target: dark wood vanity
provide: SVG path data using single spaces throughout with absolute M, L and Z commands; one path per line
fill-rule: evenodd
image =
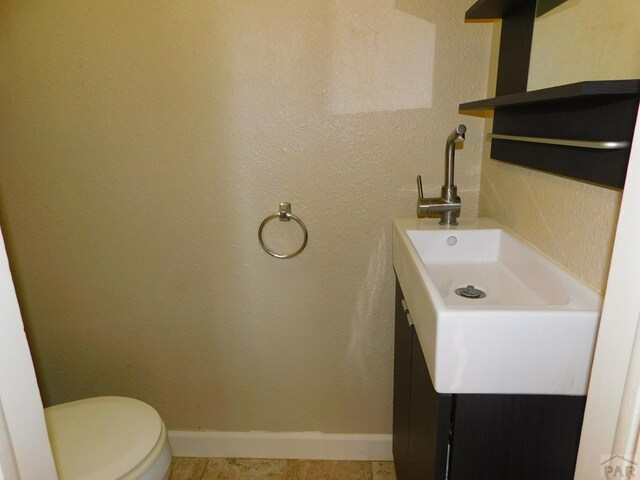
M 438 394 L 434 389 L 420 343 L 402 302 L 403 298 L 401 287 L 396 283 L 393 432 L 393 453 L 398 480 L 544 480 L 573 480 L 586 396 L 535 395 L 451 394 Z

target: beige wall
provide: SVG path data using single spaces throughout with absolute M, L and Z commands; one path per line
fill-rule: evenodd
M 621 196 L 620 191 L 593 185 L 488 159 L 489 147 L 487 143 L 483 163 L 480 208 L 481 214 L 496 218 L 595 288 L 604 292 Z M 528 86 L 530 90 L 586 80 L 640 78 L 640 37 L 638 33 L 638 21 L 640 17 L 640 3 L 636 0 L 569 0 L 560 7 L 537 19 L 535 24 Z
M 462 23 L 469 1 L 409 0 L 254 0 L 27 2 L 15 0 L 0 5 L 0 181 L 2 217 L 41 385 L 48 405 L 100 393 L 136 396 L 158 407 L 170 429 L 309 431 L 356 433 L 390 433 L 391 413 L 393 290 L 390 242 L 392 217 L 414 215 L 416 173 L 423 173 L 426 191 L 436 194 L 442 181 L 445 138 L 458 121 L 468 123 L 469 138 L 458 155 L 458 182 L 466 215 L 476 215 L 480 177 L 482 120 L 457 116 L 457 103 L 485 96 L 491 26 Z M 270 258 L 259 247 L 256 236 L 259 223 L 281 201 L 289 201 L 310 230 L 309 246 L 298 258 L 286 261 Z M 265 233 L 275 246 L 288 247 L 296 240 L 293 226 L 274 222 Z

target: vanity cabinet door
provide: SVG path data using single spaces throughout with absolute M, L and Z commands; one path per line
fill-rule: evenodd
M 404 309 L 401 302 L 403 298 L 399 284 L 396 282 L 395 336 L 394 349 L 394 385 L 393 408 L 393 451 L 397 480 L 408 480 L 409 417 L 411 381 L 411 363 L 413 334 L 413 327 L 409 325 Z
M 393 451 L 397 480 L 444 480 L 446 475 L 451 413 L 451 395 L 442 395 L 435 392 L 429 375 L 423 353 L 413 327 L 409 323 L 402 304 L 403 294 L 397 283 L 396 291 L 393 421 Z
M 573 480 L 586 397 L 582 396 L 516 395 L 467 394 L 456 396 L 454 434 L 450 466 L 450 480 L 474 479 L 479 480 L 516 479 L 521 480 L 538 480 L 542 479 Z
M 414 334 L 412 354 L 411 395 L 410 406 L 408 480 L 445 480 L 447 471 L 451 415 L 452 396 L 437 393 L 434 389 L 417 335 Z

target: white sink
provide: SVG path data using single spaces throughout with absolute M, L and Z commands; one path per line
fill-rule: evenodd
M 602 301 L 600 295 L 492 220 L 461 221 L 457 227 L 441 227 L 436 220 L 420 219 L 399 219 L 394 222 L 393 243 L 393 263 L 418 335 L 434 387 L 439 393 L 481 393 L 586 395 Z M 455 294 L 456 289 L 472 285 L 487 295 L 483 298 L 466 298 Z

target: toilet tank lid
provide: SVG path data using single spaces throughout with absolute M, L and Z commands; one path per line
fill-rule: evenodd
M 45 408 L 45 416 L 51 444 L 60 480 L 109 480 L 118 479 L 124 476 L 144 461 L 161 439 L 162 421 L 155 409 L 141 401 L 124 397 L 96 397 Z

